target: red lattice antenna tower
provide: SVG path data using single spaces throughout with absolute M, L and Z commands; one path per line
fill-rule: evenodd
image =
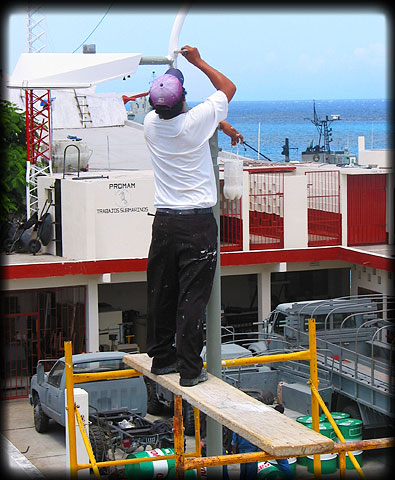
M 27 213 L 28 219 L 38 208 L 37 177 L 41 175 L 52 175 L 51 144 L 51 107 L 50 90 L 39 90 L 25 89 L 26 119 L 27 153 L 27 159 L 26 180 L 28 184 L 26 188 L 26 197 Z
M 52 175 L 51 146 L 51 102 L 49 90 L 35 90 L 25 88 L 27 155 L 26 182 L 27 180 L 26 195 L 27 215 L 28 219 L 32 214 L 38 210 L 37 177 L 41 175 Z M 41 53 L 45 48 L 46 31 L 45 26 L 45 18 L 40 12 L 40 7 L 35 7 L 29 3 L 27 8 L 26 19 L 26 53 Z

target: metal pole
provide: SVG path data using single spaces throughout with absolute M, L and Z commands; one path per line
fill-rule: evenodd
M 77 480 L 77 462 L 76 439 L 76 433 L 74 415 L 74 388 L 73 375 L 72 352 L 72 343 L 69 341 L 64 342 L 65 360 L 66 389 L 67 407 L 67 418 L 68 430 L 69 446 L 68 444 L 70 461 L 70 476 L 71 480 Z
M 176 480 L 182 480 L 185 478 L 184 465 L 184 439 L 183 424 L 182 401 L 182 397 L 179 395 L 174 395 L 174 415 L 173 419 L 174 439 L 175 466 Z
M 173 63 L 173 59 L 169 57 L 161 56 L 142 56 L 139 63 L 141 65 L 172 65 Z
M 215 273 L 211 296 L 207 306 L 206 337 L 207 371 L 221 379 L 221 301 L 220 256 L 220 215 L 219 192 L 219 169 L 217 159 L 219 150 L 218 145 L 218 132 L 216 131 L 210 140 L 210 147 L 214 171 L 217 184 L 218 199 L 217 204 L 212 208 L 218 227 L 217 265 Z M 222 442 L 222 425 L 207 416 L 207 455 L 210 456 L 222 455 L 223 451 Z M 217 467 L 208 468 L 208 478 L 218 479 L 222 477 L 222 467 Z
M 316 324 L 314 318 L 309 318 L 308 322 L 309 340 L 309 348 L 311 356 L 310 363 L 310 381 L 312 386 L 318 390 L 318 379 L 317 358 L 316 335 Z M 312 429 L 319 433 L 319 404 L 317 399 L 312 393 L 311 398 L 312 420 Z M 314 478 L 321 478 L 321 462 L 319 454 L 315 454 L 313 462 L 314 468 Z

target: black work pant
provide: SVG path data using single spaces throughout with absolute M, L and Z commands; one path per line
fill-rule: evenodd
M 148 300 L 147 317 L 147 354 L 154 359 L 152 364 L 156 369 L 168 366 L 176 362 L 181 378 L 190 379 L 198 376 L 202 368 L 202 360 L 200 356 L 203 345 L 203 323 L 205 319 L 205 311 L 211 292 L 217 259 L 217 226 L 213 213 L 184 215 L 173 215 L 157 213 L 152 226 L 152 237 L 147 266 Z

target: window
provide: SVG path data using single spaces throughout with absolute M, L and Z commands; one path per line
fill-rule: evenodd
M 326 314 L 312 314 L 314 315 L 309 315 L 303 316 L 304 318 L 304 331 L 308 331 L 308 329 L 309 319 L 313 317 L 316 321 L 316 330 L 325 330 L 325 327 L 328 331 L 331 327 L 330 322 L 330 317 L 328 317 L 328 319 Z
M 274 327 L 273 329 L 274 333 L 282 335 L 284 334 L 284 326 L 285 326 L 287 322 L 287 318 L 286 315 L 278 311 L 277 316 L 274 322 Z
M 339 328 L 340 330 L 340 327 L 344 319 L 348 318 L 347 319 L 343 324 L 343 328 L 356 328 L 356 316 L 350 312 L 348 313 L 337 313 L 333 315 L 333 328 Z
M 62 378 L 65 366 L 64 362 L 62 361 L 58 361 L 51 370 L 48 376 L 48 383 L 58 388 L 60 387 L 60 383 Z
M 83 362 L 73 365 L 73 370 L 75 374 L 82 373 L 94 373 L 125 369 L 125 365 L 122 360 L 122 358 L 117 359 L 112 359 L 89 361 Z

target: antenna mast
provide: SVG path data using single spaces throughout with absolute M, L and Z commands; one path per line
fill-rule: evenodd
M 315 100 L 313 100 L 313 104 L 314 118 L 310 120 L 316 127 L 319 135 L 318 146 L 321 152 L 331 152 L 330 148 L 330 144 L 332 141 L 332 128 L 329 128 L 329 126 L 333 121 L 340 120 L 340 115 L 332 115 L 330 120 L 327 114 L 324 120 L 319 119 L 316 111 L 315 104 Z M 324 140 L 324 146 L 321 146 L 321 140 L 322 136 Z
M 25 49 L 26 53 L 39 53 L 46 49 L 46 20 L 44 15 L 40 11 L 40 6 L 34 6 L 29 2 L 27 7 L 26 18 L 25 41 Z
M 51 121 L 50 90 L 36 90 L 25 88 L 26 125 L 27 147 L 27 155 L 26 178 L 27 183 L 26 192 L 26 205 L 27 219 L 34 213 L 38 211 L 38 201 L 37 180 L 38 176 L 43 175 L 52 176 L 51 145 Z M 45 17 L 40 11 L 40 6 L 34 6 L 29 2 L 27 7 L 25 36 L 26 42 L 26 53 L 31 53 L 35 54 L 40 53 L 46 48 L 46 24 Z

